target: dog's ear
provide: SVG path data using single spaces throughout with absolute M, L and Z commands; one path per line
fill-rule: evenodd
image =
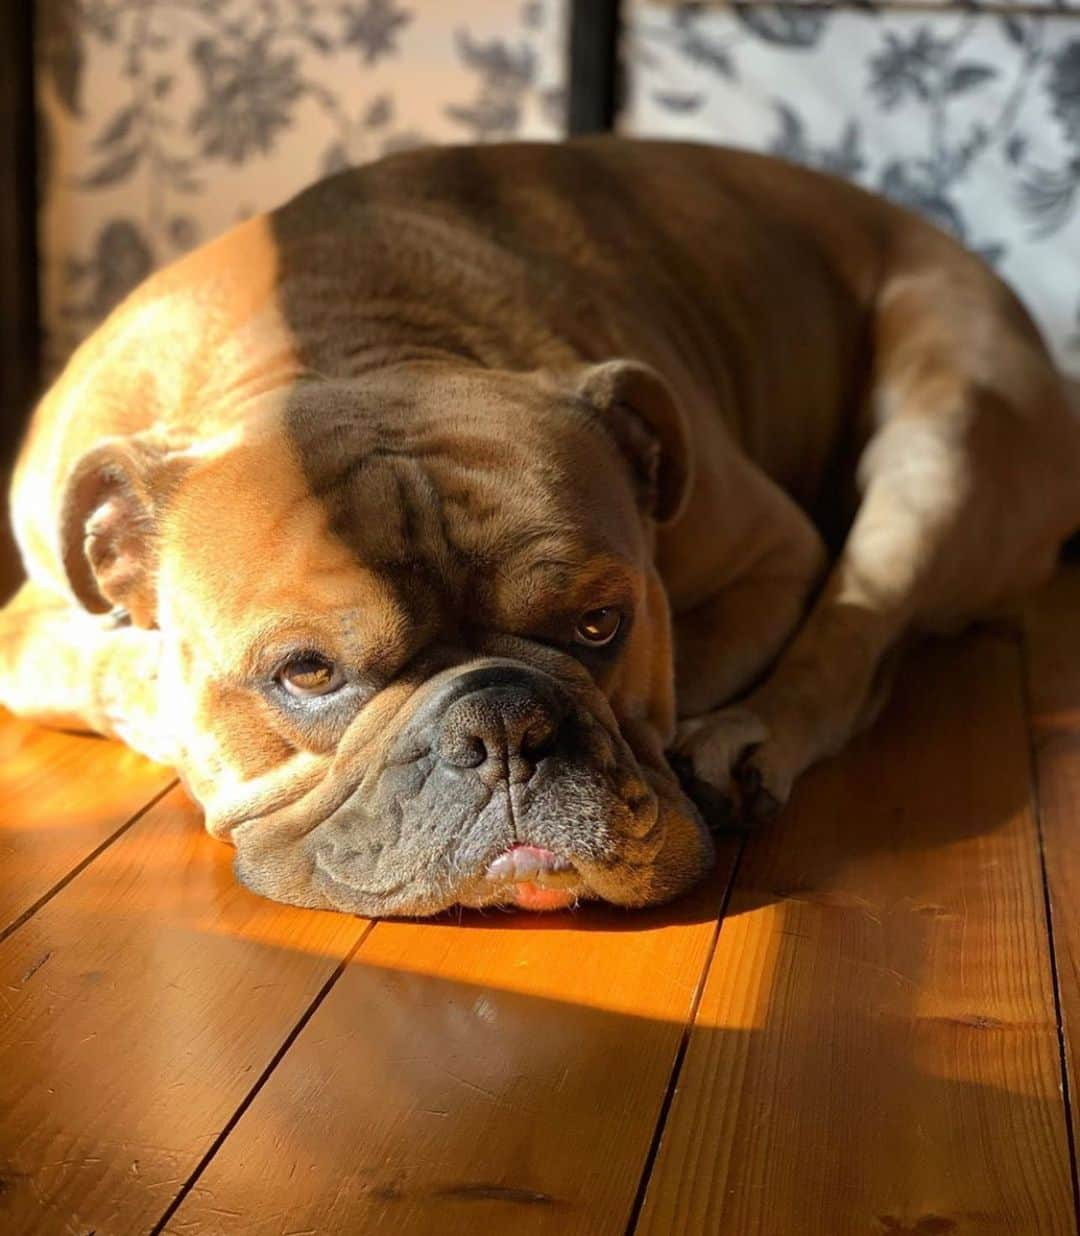
M 161 455 L 155 448 L 131 438 L 105 441 L 83 456 L 68 477 L 61 509 L 61 545 L 64 568 L 75 596 L 88 611 L 102 613 L 120 606 L 137 626 L 153 627 L 156 614 L 155 569 L 156 563 L 157 509 L 151 482 Z
M 599 412 L 631 468 L 642 506 L 660 524 L 672 523 L 683 510 L 690 491 L 691 471 L 688 428 L 683 414 L 664 379 L 650 366 L 631 360 L 612 360 L 584 368 L 577 375 L 577 393 Z

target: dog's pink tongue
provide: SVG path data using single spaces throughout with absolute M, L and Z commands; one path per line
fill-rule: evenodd
M 509 894 L 517 906 L 530 911 L 558 910 L 568 907 L 574 899 L 571 893 L 563 889 L 544 887 L 531 878 L 543 872 L 567 871 L 571 865 L 546 849 L 519 843 L 492 862 L 487 871 L 488 878 L 507 882 Z
M 528 911 L 549 911 L 563 909 L 571 905 L 573 898 L 571 894 L 563 890 L 543 888 L 532 882 L 515 884 L 512 895 L 517 906 Z

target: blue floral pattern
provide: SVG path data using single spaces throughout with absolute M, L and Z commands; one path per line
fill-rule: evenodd
M 692 4 L 675 6 L 630 0 L 625 45 L 628 93 L 620 124 L 623 132 L 698 138 L 761 149 L 850 178 L 923 213 L 997 266 L 1027 301 L 1065 368 L 1080 375 L 1080 23 L 1068 14 L 1025 13 L 1022 2 L 1003 12 L 979 12 L 977 4 L 931 11 L 868 4 L 858 10 L 756 3 L 730 8 Z
M 472 0 L 467 6 L 422 4 L 413 0 L 38 0 L 38 91 L 43 117 L 42 295 L 48 369 L 55 370 L 74 345 L 148 271 L 256 210 L 271 207 L 319 176 L 393 150 L 434 141 L 481 141 L 512 137 L 556 138 L 564 134 L 566 0 Z

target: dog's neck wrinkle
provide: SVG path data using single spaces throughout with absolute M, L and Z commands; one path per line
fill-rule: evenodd
M 526 330 L 519 315 L 512 333 L 496 326 L 438 314 L 425 305 L 395 302 L 380 306 L 365 305 L 337 328 L 323 332 L 319 339 L 298 339 L 296 348 L 303 371 L 332 380 L 349 380 L 408 363 L 432 363 L 500 370 L 527 370 L 544 367 L 571 366 L 581 358 L 538 322 Z
M 420 350 L 500 369 L 526 369 L 577 362 L 574 330 L 566 331 L 568 304 L 591 325 L 581 338 L 594 343 L 598 324 L 607 318 L 600 303 L 590 308 L 593 283 L 571 269 L 545 267 L 539 278 L 536 265 L 495 236 L 399 202 L 380 201 L 377 207 L 358 208 L 348 200 L 341 206 L 352 218 L 361 239 L 343 249 L 339 218 L 321 217 L 312 224 L 289 206 L 274 219 L 279 243 L 280 283 L 276 302 L 304 363 L 314 370 L 341 377 L 358 375 L 401 352 Z

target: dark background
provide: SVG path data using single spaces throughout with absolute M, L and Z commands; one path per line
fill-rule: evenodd
M 18 0 L 5 4 L 0 15 L 0 464 L 9 463 L 31 403 L 37 394 L 39 375 L 38 301 L 36 271 L 36 197 L 35 116 L 33 101 L 33 4 Z

